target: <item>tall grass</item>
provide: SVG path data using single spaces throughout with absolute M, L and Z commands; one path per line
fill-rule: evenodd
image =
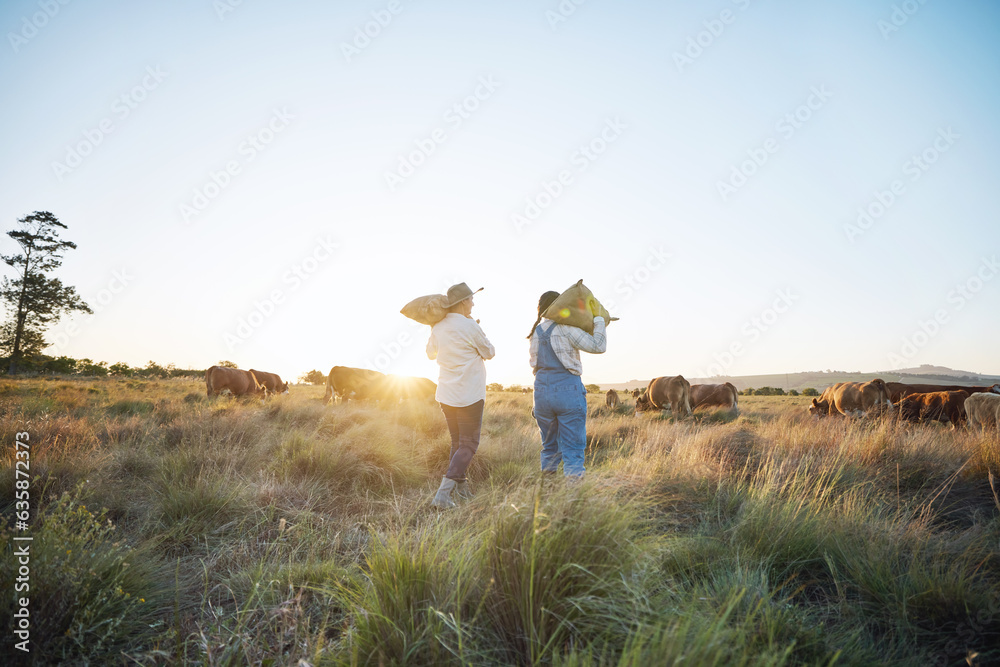
M 439 408 L 428 404 L 323 406 L 321 387 L 300 387 L 266 402 L 204 396 L 204 386 L 187 380 L 0 380 L 0 436 L 10 444 L 19 430 L 31 435 L 32 529 L 38 550 L 31 605 L 48 620 L 36 627 L 34 662 L 174 664 L 446 664 L 587 665 L 1000 664 L 1000 502 L 989 479 L 1000 471 L 1000 447 L 995 434 L 875 420 L 809 419 L 806 398 L 742 397 L 740 415 L 700 412 L 692 419 L 633 414 L 630 400 L 612 411 L 590 396 L 586 482 L 576 486 L 538 475 L 538 430 L 530 416 L 531 395 L 489 394 L 480 447 L 469 473 L 475 497 L 444 513 L 428 505 L 449 457 L 449 438 Z M 15 454 L 11 446 L 0 452 L 0 483 L 13 488 Z M 0 584 L 9 591 L 15 573 L 9 553 L 0 566 Z M 13 496 L 3 495 L 0 504 L 8 524 L 14 512 Z

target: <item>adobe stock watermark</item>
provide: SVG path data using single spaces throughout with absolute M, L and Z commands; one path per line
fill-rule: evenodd
M 679 73 L 683 73 L 685 67 L 691 65 L 706 52 L 725 31 L 727 26 L 734 24 L 739 15 L 731 9 L 727 8 L 719 12 L 718 16 L 706 20 L 702 22 L 704 29 L 689 37 L 684 51 L 673 51 L 673 58 Z M 733 4 L 741 11 L 745 11 L 751 4 L 751 0 L 732 0 Z
M 227 14 L 234 12 L 238 8 L 243 5 L 243 0 L 213 0 L 213 8 L 219 20 L 224 21 Z
M 551 180 L 543 179 L 537 192 L 526 197 L 524 207 L 511 215 L 511 221 L 517 233 L 522 233 L 524 228 L 535 222 L 574 182 L 574 172 L 578 174 L 585 171 L 608 150 L 609 146 L 617 141 L 629 126 L 617 117 L 606 119 L 600 133 L 584 144 L 580 145 L 570 158 L 570 168 L 560 169 Z
M 53 172 L 60 182 L 70 173 L 83 164 L 84 161 L 119 126 L 115 125 L 127 119 L 169 75 L 157 65 L 146 67 L 145 74 L 139 83 L 117 97 L 110 106 L 111 116 L 103 117 L 94 127 L 83 130 L 83 139 L 65 146 L 65 155 L 62 162 L 53 161 L 51 165 Z
M 328 260 L 332 258 L 340 245 L 328 237 L 316 239 L 316 244 L 306 256 L 290 265 L 282 274 L 281 279 L 283 287 L 273 289 L 265 296 L 254 301 L 251 309 L 246 315 L 239 317 L 232 332 L 226 331 L 222 338 L 231 352 L 236 351 L 237 347 L 247 340 L 287 301 L 288 297 L 319 271 Z
M 843 225 L 844 232 L 849 242 L 854 243 L 858 237 L 863 235 L 874 226 L 875 222 L 883 217 L 907 190 L 907 183 L 901 179 L 894 179 L 885 190 L 876 189 L 873 193 L 873 197 L 868 204 L 858 207 L 855 222 Z M 918 154 L 913 155 L 902 164 L 902 174 L 908 178 L 910 183 L 915 183 L 936 163 L 942 154 L 948 151 L 960 137 L 949 125 L 947 128 L 938 128 L 936 137 L 930 145 Z
M 555 32 L 559 24 L 564 23 L 569 20 L 570 17 L 574 15 L 579 7 L 586 3 L 587 0 L 560 0 L 555 8 L 547 10 L 544 15 L 548 23 L 551 30 Z
M 107 310 L 121 293 L 125 291 L 135 279 L 128 268 L 122 268 L 114 271 L 104 287 L 84 300 L 91 307 L 92 313 L 84 315 L 80 322 L 70 320 L 60 325 L 52 335 L 50 346 L 53 350 L 52 356 L 60 356 L 64 354 L 70 341 L 84 331 L 91 322 L 99 315 Z
M 724 351 L 713 353 L 713 362 L 703 372 L 699 371 L 694 377 L 709 377 L 725 375 L 739 357 L 745 353 L 748 345 L 752 344 L 759 340 L 763 334 L 772 328 L 800 297 L 792 292 L 791 288 L 775 291 L 775 297 L 769 307 L 764 308 L 759 315 L 751 318 L 742 325 L 740 330 L 741 336 L 731 342 Z
M 613 317 L 618 310 L 650 281 L 660 271 L 667 266 L 668 260 L 672 258 L 672 254 L 664 250 L 662 246 L 648 246 L 646 257 L 629 271 L 625 272 L 615 284 L 613 290 L 616 297 L 602 302 Z
M 30 599 L 31 573 L 31 556 L 30 547 L 34 537 L 26 533 L 31 527 L 30 519 L 31 515 L 30 440 L 28 431 L 16 432 L 14 439 L 14 469 L 15 528 L 23 534 L 13 536 L 14 545 L 12 556 L 15 560 L 11 568 L 17 572 L 13 589 L 7 593 L 21 595 L 13 595 L 14 609 L 11 625 L 14 634 L 20 641 L 14 643 L 15 648 L 26 653 L 30 653 L 31 615 Z
M 32 39 L 59 13 L 62 7 L 69 4 L 72 0 L 40 0 L 36 3 L 40 10 L 29 16 L 21 16 L 21 26 L 18 32 L 9 31 L 7 37 L 15 54 Z
M 390 0 L 384 8 L 370 12 L 371 20 L 355 28 L 354 34 L 350 42 L 341 41 L 340 48 L 345 60 L 349 63 L 371 45 L 382 33 L 404 9 L 402 3 L 398 0 Z
M 365 360 L 365 368 L 372 368 L 383 373 L 387 372 L 391 365 L 409 348 L 417 341 L 422 330 L 427 330 L 428 326 L 412 320 L 409 320 L 405 328 L 399 331 L 389 341 L 383 341 L 374 355 Z
M 384 172 L 384 180 L 392 193 L 436 152 L 439 146 L 447 140 L 448 132 L 445 128 L 435 127 L 425 138 L 413 139 L 414 149 L 408 153 L 399 155 L 396 170 Z M 473 92 L 449 107 L 443 114 L 442 119 L 452 130 L 456 130 L 476 112 L 484 102 L 491 98 L 501 84 L 490 75 L 479 77 L 478 83 Z
M 898 31 L 904 25 L 908 22 L 911 17 L 918 13 L 921 7 L 926 4 L 927 0 L 905 0 L 901 3 L 892 5 L 890 14 L 888 20 L 884 19 L 880 19 L 876 22 L 876 26 L 879 30 L 885 40 L 889 39 L 890 34 Z
M 385 373 L 396 360 L 409 348 L 422 337 L 424 332 L 429 332 L 430 328 L 426 325 L 407 318 L 406 325 L 398 330 L 394 336 L 387 340 L 383 340 L 374 356 L 366 358 L 364 368 L 373 369 Z M 462 282 L 453 276 L 440 285 L 440 293 L 446 293 L 449 286 Z
M 242 171 L 244 167 L 250 163 L 274 141 L 276 137 L 286 130 L 295 118 L 284 106 L 282 109 L 274 109 L 272 115 L 261 128 L 247 136 L 236 148 L 238 157 L 229 160 L 218 170 L 209 170 L 207 181 L 202 185 L 193 189 L 193 195 L 190 202 L 186 201 L 179 204 L 179 211 L 184 224 L 192 224 L 192 219 L 207 209 L 212 201 L 216 200 Z
M 764 141 L 760 147 L 751 148 L 746 151 L 748 158 L 737 165 L 733 165 L 728 180 L 717 180 L 716 187 L 723 202 L 748 183 L 749 179 L 757 173 L 779 149 L 781 141 L 773 136 Z M 789 140 L 813 117 L 814 113 L 821 109 L 833 95 L 824 85 L 810 87 L 810 93 L 802 104 L 792 111 L 787 113 L 775 122 L 774 128 L 783 141 Z
M 893 369 L 898 369 L 911 362 L 914 357 L 939 334 L 955 313 L 960 312 L 1000 271 L 1000 263 L 995 254 L 990 257 L 983 257 L 973 274 L 964 281 L 957 284 L 946 295 L 946 307 L 937 308 L 931 316 L 917 321 L 917 328 L 908 336 L 903 337 L 898 351 L 888 353 L 887 358 Z

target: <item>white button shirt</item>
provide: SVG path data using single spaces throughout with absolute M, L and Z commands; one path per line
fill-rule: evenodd
M 476 321 L 457 313 L 448 313 L 445 318 L 433 326 L 426 350 L 428 358 L 437 360 L 440 370 L 437 389 L 435 397 L 438 402 L 454 407 L 465 407 L 484 399 L 486 394 L 486 371 L 484 361 L 494 357 L 496 351 Z

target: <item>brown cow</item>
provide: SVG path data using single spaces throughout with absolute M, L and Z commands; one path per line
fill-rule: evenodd
M 721 407 L 731 410 L 734 414 L 738 414 L 737 391 L 734 385 L 727 382 L 723 384 L 695 384 L 690 386 L 691 394 L 691 403 L 693 411 L 703 407 Z
M 648 410 L 662 410 L 669 406 L 673 415 L 678 418 L 692 415 L 690 396 L 690 383 L 683 376 L 659 377 L 652 379 L 646 389 L 636 401 L 636 414 Z
M 365 394 L 367 386 L 374 380 L 385 377 L 385 375 L 377 371 L 339 366 L 334 366 L 328 374 L 324 398 L 324 402 L 328 404 L 336 399 L 337 402 L 349 400 L 353 398 L 368 398 Z
M 964 404 L 969 395 L 965 390 L 959 391 L 950 391 L 910 394 L 902 398 L 895 406 L 898 410 L 900 418 L 914 423 L 929 420 L 935 420 L 943 422 L 951 422 L 953 428 L 963 423 L 967 417 Z
M 254 375 L 260 384 L 262 384 L 267 388 L 268 394 L 276 394 L 280 393 L 285 394 L 289 394 L 288 384 L 282 381 L 278 374 L 261 371 L 254 369 L 250 369 L 250 373 Z
M 606 395 L 606 406 L 613 410 L 617 408 L 620 404 L 620 400 L 617 392 L 613 389 L 609 389 Z
M 808 409 L 810 415 L 814 417 L 826 416 L 831 414 L 830 406 L 832 402 L 833 391 L 833 387 L 838 385 L 834 385 L 825 388 L 819 397 L 813 399 Z M 836 415 L 841 415 L 838 411 Z
M 979 427 L 983 430 L 1000 428 L 1000 395 L 990 392 L 979 392 L 970 396 L 965 400 L 964 405 L 968 420 L 969 428 Z
M 643 388 L 636 388 L 631 392 L 634 399 L 635 398 L 639 398 L 642 394 L 644 390 Z
M 881 412 L 892 408 L 892 404 L 889 398 L 889 391 L 884 380 L 877 378 L 865 383 L 853 382 L 837 383 L 825 389 L 819 399 L 813 399 L 809 408 L 810 414 L 815 416 L 830 415 L 859 416 L 873 412 Z
M 900 399 L 910 394 L 917 393 L 930 393 L 946 391 L 965 391 L 971 395 L 978 393 L 991 393 L 1000 394 L 1000 384 L 995 384 L 991 386 L 970 386 L 948 385 L 916 384 L 907 384 L 896 382 L 888 382 L 886 384 L 889 390 L 891 403 L 898 403 Z
M 258 381 L 253 372 L 249 371 L 217 366 L 213 366 L 206 370 L 205 378 L 208 396 L 218 395 L 222 391 L 228 389 L 232 395 L 239 396 L 259 394 L 266 395 L 266 386 Z

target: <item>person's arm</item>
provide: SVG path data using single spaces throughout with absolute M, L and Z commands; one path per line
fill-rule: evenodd
M 430 360 L 435 360 L 437 357 L 438 349 L 438 345 L 433 327 L 432 326 L 431 334 L 428 341 L 426 348 L 426 354 Z
M 606 352 L 606 325 L 603 317 L 598 316 L 594 318 L 594 331 L 592 335 L 576 327 L 566 327 L 568 338 L 573 347 L 582 351 L 594 354 L 600 354 Z
M 530 339 L 529 348 L 529 364 L 533 371 L 535 371 L 537 364 L 538 339 L 536 335 L 532 335 Z
M 473 321 L 474 330 L 472 334 L 472 342 L 478 353 L 484 360 L 491 360 L 495 355 L 495 350 L 493 346 L 485 335 L 480 326 Z

